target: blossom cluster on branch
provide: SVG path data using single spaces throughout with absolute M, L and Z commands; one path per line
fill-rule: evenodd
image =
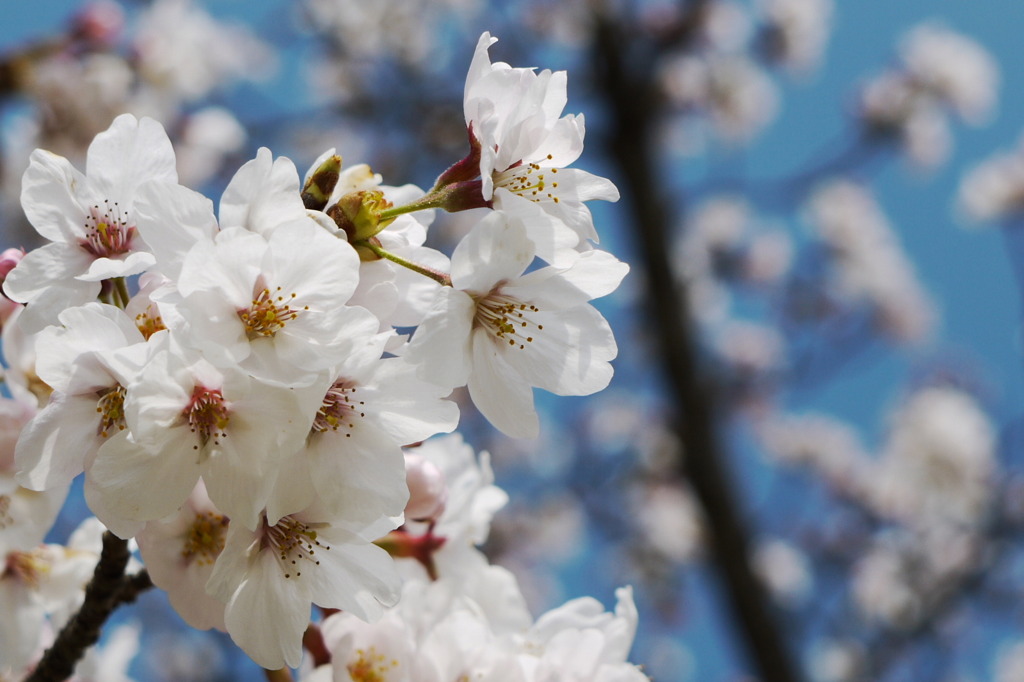
M 431 190 L 388 186 L 366 165 L 347 165 L 330 149 L 301 177 L 293 162 L 264 148 L 234 174 L 215 211 L 212 200 L 180 184 L 174 151 L 160 123 L 122 114 L 89 145 L 84 174 L 56 153 L 36 149 L 24 176 L 20 201 L 28 220 L 48 242 L 35 251 L 4 253 L 4 348 L 12 397 L 4 401 L 0 550 L 6 558 L 0 593 L 21 612 L 59 628 L 79 600 L 87 575 L 63 580 L 59 600 L 46 592 L 55 574 L 39 546 L 75 477 L 83 473 L 86 499 L 94 515 L 119 538 L 134 538 L 149 574 L 185 620 L 196 628 L 223 630 L 264 669 L 300 666 L 306 645 L 309 679 L 378 679 L 398 665 L 398 679 L 643 680 L 644 675 L 626 660 L 637 622 L 630 592 L 622 589 L 614 616 L 590 599 L 575 601 L 532 622 L 512 574 L 490 565 L 477 548 L 506 497 L 492 482 L 488 461 L 452 434 L 460 415 L 451 391 L 464 386 L 477 409 L 497 428 L 513 438 L 538 435 L 533 387 L 561 395 L 591 395 L 608 385 L 617 348 L 609 325 L 589 301 L 615 291 L 629 267 L 594 246 L 597 236 L 586 201 L 619 198 L 611 181 L 571 167 L 583 150 L 583 115 L 565 115 L 566 75 L 490 62 L 491 35 L 481 36 L 464 88 L 469 155 L 440 175 Z M 434 210 L 476 210 L 479 219 L 449 257 L 425 245 Z M 0 668 L 18 676 L 34 667 L 45 642 L 32 627 L 0 647 Z M 319 627 L 309 625 L 312 604 L 328 616 Z

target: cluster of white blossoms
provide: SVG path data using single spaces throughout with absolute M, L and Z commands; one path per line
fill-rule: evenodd
M 909 160 L 922 167 L 933 167 L 945 161 L 951 144 L 949 125 L 950 113 L 971 124 L 982 123 L 993 110 L 997 100 L 999 72 L 995 61 L 982 46 L 970 39 L 939 24 L 923 24 L 909 32 L 901 45 L 899 65 L 888 69 L 865 85 L 860 97 L 860 117 L 871 132 L 897 136 Z
M 859 304 L 866 306 L 877 329 L 894 341 L 901 343 L 921 342 L 932 331 L 936 317 L 935 306 L 919 281 L 912 263 L 902 248 L 897 235 L 873 196 L 863 187 L 851 181 L 836 180 L 816 191 L 810 202 L 810 219 L 818 236 L 832 261 L 834 274 L 830 283 L 832 302 L 839 309 Z
M 293 162 L 263 149 L 235 173 L 215 209 L 210 199 L 178 183 L 174 151 L 164 129 L 152 119 L 121 115 L 89 145 L 85 174 L 61 156 L 37 149 L 25 174 L 21 198 L 28 220 L 49 243 L 24 255 L 7 274 L 3 292 L 21 305 L 5 323 L 5 346 L 15 395 L 50 395 L 25 407 L 31 419 L 16 428 L 15 465 L 19 484 L 34 491 L 62 491 L 83 471 L 88 505 L 105 526 L 122 538 L 137 537 L 144 564 L 187 622 L 199 628 L 223 628 L 256 662 L 268 669 L 299 666 L 312 604 L 345 615 L 326 631 L 343 633 L 332 645 L 349 666 L 378 666 L 373 647 L 390 661 L 435 662 L 442 679 L 474 679 L 483 670 L 503 670 L 508 656 L 519 660 L 522 679 L 645 679 L 626 659 L 636 620 L 628 590 L 620 593 L 618 615 L 606 615 L 593 601 L 574 603 L 531 626 L 511 578 L 490 567 L 475 549 L 505 498 L 473 456 L 435 454 L 465 448 L 454 441 L 408 448 L 455 428 L 460 411 L 446 396 L 463 385 L 485 418 L 509 436 L 532 437 L 540 430 L 532 393 L 535 386 L 560 395 L 589 395 L 608 385 L 617 348 L 608 323 L 588 301 L 615 291 L 629 267 L 599 249 L 587 200 L 619 198 L 610 181 L 570 167 L 583 150 L 584 117 L 565 114 L 566 75 L 491 63 L 487 50 L 495 39 L 482 35 L 464 89 L 471 154 L 447 170 L 428 193 L 411 186 L 389 187 L 365 165 L 345 167 L 330 149 L 301 178 Z M 490 209 L 448 257 L 424 245 L 433 210 Z M 490 614 L 481 611 L 493 574 L 511 595 Z M 484 650 L 468 646 L 462 628 L 483 637 L 485 619 L 494 638 Z M 376 620 L 404 594 L 403 603 L 373 626 L 353 626 L 346 619 Z M 12 513 L 20 508 L 16 491 L 0 498 Z M 437 607 L 429 611 L 405 603 L 424 599 Z M 407 671 L 395 679 L 436 679 Z M 435 617 L 433 633 L 417 619 Z M 414 558 L 406 571 L 394 557 Z
M 1007 152 L 1001 152 L 984 160 L 968 171 L 961 180 L 958 195 L 959 206 L 967 218 L 975 222 L 1002 221 L 1011 221 L 1018 218 L 1024 207 L 1024 143 L 1018 142 L 1016 148 Z

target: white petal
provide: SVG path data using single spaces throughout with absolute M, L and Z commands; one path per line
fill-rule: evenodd
M 41 235 L 52 241 L 76 242 L 84 233 L 83 224 L 89 214 L 82 204 L 79 198 L 85 190 L 85 176 L 76 169 L 65 158 L 44 150 L 36 149 L 32 154 L 22 182 L 21 205 L 29 221 Z
M 212 202 L 201 194 L 180 185 L 163 182 L 145 182 L 139 186 L 134 202 L 136 226 L 141 236 L 156 258 L 161 271 L 170 279 L 177 279 L 185 256 L 195 243 L 202 239 L 213 239 L 217 231 Z
M 506 363 L 501 352 L 484 329 L 476 329 L 473 334 L 472 349 L 473 371 L 468 383 L 469 392 L 474 404 L 491 424 L 509 436 L 519 438 L 533 438 L 539 434 L 539 421 L 533 402 L 532 388 Z
M 452 258 L 452 282 L 456 288 L 478 294 L 486 294 L 500 281 L 513 279 L 522 274 L 533 260 L 535 249 L 522 225 L 497 210 L 490 213 L 467 234 L 455 248 Z
M 533 303 L 544 310 L 561 310 L 574 307 L 611 293 L 616 289 L 629 270 L 629 266 L 619 261 L 613 255 L 597 250 L 593 250 L 581 254 L 568 269 L 544 268 L 527 274 L 502 290 L 510 296 Z
M 127 277 L 141 273 L 153 266 L 157 261 L 151 253 L 140 251 L 132 251 L 125 254 L 120 258 L 113 259 L 104 257 L 96 258 L 90 265 L 87 271 L 77 276 L 76 279 L 83 281 L 99 282 L 103 280 L 119 277 Z
M 35 302 L 44 298 L 50 300 L 66 299 L 81 302 L 93 299 L 99 292 L 99 283 L 84 285 L 74 279 L 78 275 L 88 270 L 94 258 L 76 244 L 54 242 L 28 252 L 18 264 L 8 275 L 4 284 L 4 290 L 9 297 L 20 302 Z M 66 290 L 77 287 L 88 292 L 96 291 L 90 296 L 79 294 L 66 295 Z M 51 290 L 56 288 L 64 290 L 61 295 Z M 61 311 L 55 310 L 54 317 Z
M 194 452 L 185 442 L 176 450 L 167 450 L 155 456 L 124 437 L 114 436 L 100 448 L 89 474 L 96 487 L 96 493 L 101 496 L 104 507 L 120 518 L 143 521 L 162 518 L 175 511 L 188 497 L 200 476 L 200 465 Z M 94 509 L 100 519 L 110 526 L 98 511 Z
M 83 471 L 87 462 L 92 458 L 103 441 L 97 439 L 96 397 L 84 398 L 55 393 L 48 403 L 22 431 L 15 449 L 15 463 L 20 472 L 18 481 L 26 487 L 35 490 L 45 490 L 69 484 L 73 478 Z
M 503 355 L 520 380 L 560 395 L 588 395 L 603 389 L 610 381 L 613 371 L 608 361 L 616 357 L 617 349 L 610 327 L 597 310 L 588 304 L 565 311 L 535 314 L 533 319 L 545 328 L 534 334 L 533 341 L 520 350 L 511 348 Z
M 321 607 L 342 609 L 364 620 L 374 620 L 382 614 L 384 605 L 392 605 L 398 600 L 401 583 L 394 561 L 386 551 L 369 542 L 338 528 L 326 528 L 320 534 L 325 542 L 331 546 L 331 550 L 318 552 L 320 564 L 309 572 L 312 601 Z
M 439 291 L 433 307 L 416 331 L 405 355 L 408 360 L 420 368 L 420 376 L 426 380 L 448 389 L 466 384 L 470 371 L 469 344 L 475 304 L 472 298 L 464 292 L 445 287 Z
M 272 551 L 262 551 L 249 568 L 225 611 L 225 625 L 234 642 L 239 646 L 259 665 L 267 669 L 274 670 L 284 667 L 298 667 L 302 657 L 302 635 L 310 621 L 310 600 L 302 581 L 285 579 Z
M 269 149 L 260 147 L 256 158 L 243 165 L 236 173 L 222 195 L 219 214 L 221 227 L 242 227 L 267 236 L 279 225 L 305 217 L 306 213 L 300 195 L 299 177 L 295 166 L 290 159 L 283 157 L 274 160 Z
M 108 130 L 98 134 L 88 148 L 86 172 L 90 183 L 101 197 L 126 204 L 131 201 L 139 184 L 147 180 L 159 180 L 177 184 L 177 177 L 174 152 L 169 139 L 161 124 L 147 116 L 138 121 L 130 114 L 123 114 L 115 119 Z

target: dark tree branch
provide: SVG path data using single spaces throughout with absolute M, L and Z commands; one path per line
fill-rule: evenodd
M 130 557 L 128 542 L 117 537 L 108 531 L 104 533 L 102 553 L 91 580 L 86 588 L 84 601 L 79 611 L 63 628 L 52 646 L 45 651 L 41 660 L 26 682 L 58 682 L 71 676 L 75 666 L 87 649 L 98 641 L 102 626 L 113 610 L 123 601 L 130 601 L 142 590 L 136 589 L 148 579 L 148 573 L 125 580 L 124 571 Z M 122 595 L 131 594 L 131 599 L 123 599 Z
M 660 106 L 660 97 L 651 77 L 653 54 L 637 54 L 646 47 L 623 26 L 621 18 L 600 16 L 596 19 L 593 61 L 597 70 L 595 81 L 610 113 L 609 150 L 621 173 L 643 261 L 648 288 L 649 322 L 660 347 L 667 390 L 675 403 L 672 419 L 686 455 L 678 464 L 682 474 L 688 477 L 705 513 L 712 559 L 725 585 L 734 622 L 742 636 L 759 678 L 765 682 L 794 682 L 800 679 L 764 590 L 750 568 L 749 535 L 726 472 L 726 454 L 718 436 L 717 387 L 698 367 L 698 346 L 684 287 L 675 280 L 669 260 L 671 215 L 663 197 L 652 147 L 652 134 Z M 701 11 L 700 3 L 694 3 L 693 11 Z

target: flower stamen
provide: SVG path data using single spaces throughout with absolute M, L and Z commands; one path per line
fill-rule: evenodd
M 496 291 L 477 300 L 473 324 L 474 328 L 484 327 L 494 339 L 525 350 L 526 344 L 534 342 L 534 334 L 544 329 L 543 325 L 537 323 L 530 317 L 531 313 L 537 313 L 541 310 L 532 304 L 525 303 Z
M 166 329 L 165 325 L 160 314 L 155 311 L 155 306 L 150 305 L 146 310 L 135 316 L 135 324 L 146 340 L 159 331 Z
M 556 174 L 558 168 L 544 168 L 536 162 L 526 164 L 518 163 L 499 173 L 495 173 L 494 180 L 495 187 L 503 187 L 511 192 L 534 202 L 549 200 L 555 203 L 559 203 L 561 199 L 557 195 L 558 181 L 548 181 L 547 173 Z M 546 158 L 550 160 L 554 157 L 549 153 Z
M 305 561 L 316 567 L 321 563 L 314 555 L 317 549 L 329 552 L 330 546 L 319 541 L 316 528 L 322 524 L 305 524 L 290 516 L 284 516 L 273 526 L 269 526 L 264 516 L 263 531 L 260 543 L 260 549 L 271 549 L 276 552 L 285 578 L 301 577 L 300 561 Z
M 386 682 L 388 670 L 398 666 L 398 662 L 395 658 L 388 661 L 386 656 L 377 652 L 373 645 L 367 650 L 360 648 L 355 651 L 357 659 L 346 667 L 353 682 Z
M 277 286 L 276 291 L 272 294 L 269 288 L 263 287 L 256 294 L 249 308 L 241 310 L 237 313 L 245 326 L 247 336 L 251 340 L 261 337 L 273 337 L 278 332 L 285 327 L 287 323 L 297 318 L 300 310 L 309 310 L 307 305 L 301 309 L 289 307 L 288 303 L 296 298 L 297 294 L 293 292 L 287 298 L 281 294 L 282 288 Z
M 117 201 L 112 204 L 108 200 L 104 200 L 102 209 L 99 204 L 92 206 L 84 224 L 85 232 L 85 237 L 79 242 L 82 248 L 97 258 L 111 258 L 127 253 L 131 250 L 130 243 L 134 237 L 136 230 L 135 226 L 129 223 L 127 211 L 122 214 Z
M 182 558 L 189 562 L 194 561 L 198 564 L 204 566 L 213 564 L 225 546 L 226 534 L 229 522 L 225 516 L 211 511 L 196 512 L 195 520 L 189 525 L 184 538 L 184 547 L 182 551 Z
M 97 432 L 100 437 L 107 438 L 115 430 L 120 431 L 126 429 L 124 410 L 125 388 L 119 385 L 115 387 L 98 391 L 99 397 L 95 411 L 101 415 L 97 427 Z
M 212 438 L 214 445 L 220 445 L 219 439 L 227 436 L 226 429 L 230 420 L 230 411 L 220 389 L 209 389 L 200 385 L 195 387 L 191 400 L 182 413 L 189 424 L 191 432 L 196 433 L 199 439 L 199 444 L 193 446 L 197 451 L 201 446 L 205 447 Z
M 363 409 L 364 401 L 357 401 L 353 399 L 357 388 L 352 381 L 340 377 L 327 391 L 320 408 L 317 413 L 312 426 L 311 433 L 322 433 L 329 430 L 337 431 L 341 428 L 354 429 L 356 418 L 366 417 Z M 351 433 L 345 433 L 345 437 L 351 437 Z

